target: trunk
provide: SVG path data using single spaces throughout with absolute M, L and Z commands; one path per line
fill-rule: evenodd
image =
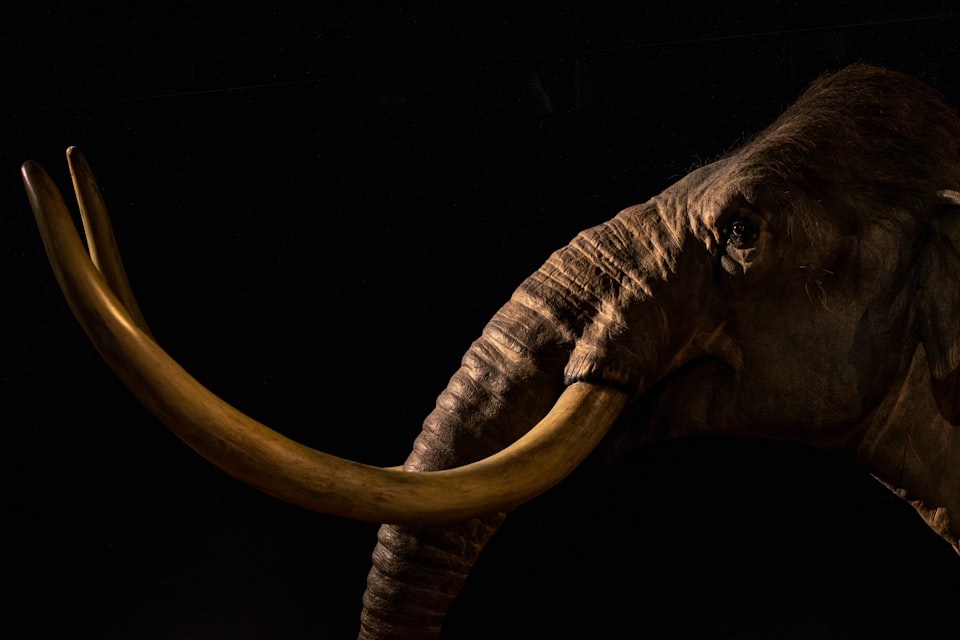
M 656 209 L 649 205 L 626 210 L 608 223 L 581 233 L 570 245 L 554 254 L 547 263 L 517 289 L 511 300 L 492 319 L 479 339 L 473 344 L 427 419 L 404 468 L 409 471 L 439 470 L 483 458 L 512 443 L 541 418 L 567 384 L 585 379 L 637 391 L 645 374 L 661 370 L 671 348 L 662 311 L 650 296 L 676 267 L 674 260 L 679 248 Z M 447 526 L 383 526 L 380 530 L 364 597 L 360 638 L 436 638 L 447 610 L 462 587 L 476 558 L 507 514 L 499 513 Z M 625 326 L 646 328 L 644 338 L 625 345 L 622 332 Z M 636 258 L 638 245 L 647 248 L 639 264 Z M 632 314 L 628 322 L 620 315 L 625 309 Z M 610 255 L 612 247 L 623 255 Z
M 502 310 L 467 354 L 463 364 L 439 398 L 435 409 L 426 419 L 423 430 L 404 466 L 405 470 L 440 470 L 488 456 L 522 435 L 521 426 L 533 425 L 549 407 L 563 386 L 563 354 L 569 351 L 569 342 L 541 318 L 510 331 L 518 336 L 498 332 L 497 323 L 514 312 L 531 313 L 513 302 Z M 381 526 L 362 613 L 362 638 L 436 638 L 444 615 L 481 550 L 502 520 L 504 514 L 495 514 L 444 527 Z M 542 343 L 535 352 L 530 352 L 526 337 Z

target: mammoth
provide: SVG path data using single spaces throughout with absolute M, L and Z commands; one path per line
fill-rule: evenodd
M 960 532 L 960 136 L 960 119 L 936 91 L 911 76 L 862 63 L 816 79 L 768 128 L 714 162 L 700 166 L 661 193 L 576 236 L 522 283 L 485 327 L 440 395 L 402 467 L 378 468 L 335 457 L 303 446 L 245 415 L 205 388 L 157 345 L 130 289 L 100 193 L 82 153 L 71 147 L 67 158 L 87 239 L 84 247 L 58 189 L 38 163 L 24 163 L 22 175 L 50 262 L 72 311 L 103 358 L 141 401 L 188 445 L 237 479 L 290 503 L 333 515 L 381 523 L 363 600 L 361 638 L 439 638 L 442 622 L 482 551 L 511 510 L 549 489 L 577 468 L 598 446 L 639 447 L 651 442 L 708 437 L 770 440 L 837 452 L 911 500 L 937 531 L 955 545 Z

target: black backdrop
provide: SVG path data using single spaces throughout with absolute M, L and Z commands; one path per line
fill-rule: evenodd
M 376 526 L 308 513 L 259 495 L 218 472 L 174 438 L 129 396 L 89 346 L 54 285 L 20 182 L 19 164 L 32 157 L 69 188 L 63 150 L 76 144 L 88 155 L 104 191 L 135 291 L 160 343 L 208 386 L 259 420 L 319 449 L 376 464 L 398 464 L 461 354 L 517 283 L 578 231 L 646 198 L 765 125 L 817 75 L 859 59 L 918 74 L 960 105 L 956 9 L 948 2 L 846 2 L 772 3 L 760 12 L 715 2 L 597 3 L 570 1 L 540 11 L 508 3 L 323 2 L 308 10 L 276 3 L 215 9 L 174 2 L 139 9 L 44 3 L 2 11 L 0 94 L 0 256 L 4 335 L 0 374 L 5 405 L 2 456 L 4 583 L 0 636 L 14 638 L 347 638 L 353 636 Z M 626 563 L 662 553 L 623 529 L 597 536 L 600 501 L 581 497 L 575 509 L 565 501 L 584 487 L 562 485 L 505 529 L 450 621 L 451 634 L 507 632 L 500 617 L 526 611 L 544 633 L 581 637 L 572 602 L 540 595 L 570 579 L 582 586 L 559 591 L 602 601 L 619 574 L 666 596 L 611 595 L 609 602 L 643 617 L 665 612 L 686 631 L 737 627 L 722 613 L 781 585 L 810 555 L 783 560 L 769 543 L 765 569 L 750 574 L 736 564 L 743 550 L 717 549 L 712 525 L 684 542 L 729 564 L 665 588 L 651 563 Z M 825 576 L 823 601 L 848 601 L 882 631 L 906 596 L 893 579 L 880 603 Z M 608 570 L 580 575 L 561 558 L 598 547 L 625 552 L 589 561 Z M 787 535 L 760 517 L 746 528 L 771 541 Z M 698 597 L 714 605 L 693 615 L 679 604 Z M 804 617 L 772 610 L 778 624 Z M 884 563 L 870 554 L 858 567 Z M 802 623 L 823 630 L 816 617 Z

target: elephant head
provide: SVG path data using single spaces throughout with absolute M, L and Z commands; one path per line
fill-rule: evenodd
M 187 443 L 229 473 L 277 497 L 320 511 L 383 523 L 363 601 L 362 638 L 426 638 L 438 636 L 443 618 L 485 545 L 510 509 L 552 486 L 577 466 L 602 439 L 625 446 L 661 439 L 706 436 L 765 438 L 837 450 L 931 509 L 954 537 L 960 534 L 960 193 L 960 120 L 935 91 L 910 76 L 866 65 L 855 65 L 816 80 L 772 125 L 731 153 L 695 170 L 662 193 L 578 235 L 520 285 L 471 346 L 426 420 L 402 469 L 376 469 L 306 449 L 238 412 L 202 387 L 156 345 L 129 289 L 96 184 L 78 151 L 68 153 L 92 261 L 84 250 L 56 188 L 38 165 L 27 162 L 22 173 L 52 265 L 72 309 L 103 357 L 141 400 Z

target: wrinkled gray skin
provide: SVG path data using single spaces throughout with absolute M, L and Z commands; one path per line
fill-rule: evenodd
M 511 443 L 546 413 L 565 384 L 583 380 L 617 386 L 643 401 L 644 412 L 627 411 L 611 437 L 634 442 L 698 435 L 763 437 L 840 450 L 881 478 L 952 518 L 952 535 L 960 534 L 960 431 L 957 427 L 957 370 L 960 357 L 960 213 L 948 190 L 960 190 L 960 121 L 933 91 L 913 78 L 859 64 L 819 80 L 768 129 L 728 156 L 698 169 L 646 203 L 626 209 L 607 223 L 581 233 L 520 286 L 470 349 L 425 424 L 404 467 L 413 470 L 436 470 L 479 459 Z M 500 514 L 445 527 L 382 526 L 364 599 L 361 638 L 433 638 L 480 551 L 506 515 Z

